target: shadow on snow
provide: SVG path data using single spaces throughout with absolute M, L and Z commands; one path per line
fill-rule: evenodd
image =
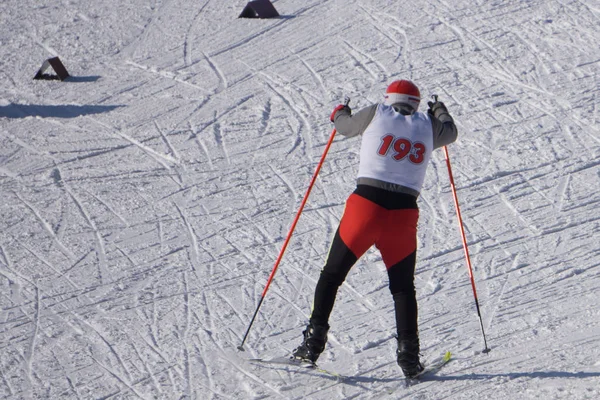
M 428 380 L 445 381 L 481 380 L 486 380 L 496 378 L 508 378 L 512 379 L 523 378 L 536 378 L 540 379 L 555 378 L 576 378 L 581 379 L 592 378 L 596 378 L 600 377 L 600 372 L 575 372 L 553 371 L 539 371 L 535 372 L 511 372 L 499 374 L 476 374 L 454 375 L 447 375 L 443 376 L 439 375 L 428 377 Z
M 0 106 L 0 117 L 15 118 L 38 117 L 47 118 L 45 117 L 68 118 L 73 118 L 85 115 L 105 113 L 123 106 L 117 105 L 36 105 L 10 104 L 5 106 Z

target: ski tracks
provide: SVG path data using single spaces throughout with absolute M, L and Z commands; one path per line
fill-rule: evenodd
M 184 63 L 186 67 L 191 65 L 193 63 L 192 58 L 192 53 L 193 53 L 191 44 L 192 40 L 190 38 L 192 32 L 196 25 L 196 23 L 200 16 L 203 12 L 207 5 L 209 4 L 210 0 L 207 0 L 198 11 L 194 17 L 191 24 L 186 33 L 183 46 L 183 53 Z
M 211 168 L 215 166 L 215 161 L 211 155 L 212 153 L 202 133 L 210 127 L 212 127 L 213 131 L 214 142 L 220 149 L 227 164 L 232 164 L 228 148 L 225 141 L 220 121 L 223 117 L 228 115 L 235 110 L 254 98 L 254 95 L 247 95 L 238 100 L 236 103 L 221 112 L 215 111 L 212 118 L 207 122 L 203 123 L 202 127 L 198 128 L 191 122 L 188 122 L 191 133 L 191 139 L 195 140 L 202 151 L 204 153 Z
M 279 98 L 282 102 L 291 112 L 297 116 L 297 120 L 299 123 L 296 132 L 296 139 L 291 147 L 287 152 L 287 154 L 291 154 L 307 140 L 309 148 L 313 148 L 312 135 L 312 125 L 304 114 L 304 112 L 298 110 L 299 105 L 283 92 L 283 86 L 277 82 L 274 78 L 262 72 L 259 73 L 267 78 L 265 82 L 266 87 Z M 303 134 L 303 126 L 308 131 Z M 280 86 L 282 89 L 275 88 L 275 85 Z M 304 153 L 307 153 L 304 148 Z
M 194 89 L 199 91 L 203 94 L 208 96 L 213 94 L 213 92 L 200 85 L 187 81 L 181 78 L 172 72 L 163 70 L 156 67 L 149 66 L 143 65 L 130 60 L 126 61 L 126 65 L 129 65 L 133 67 L 167 79 L 171 80 L 180 84 Z
M 53 240 L 56 244 L 59 249 L 69 260 L 74 260 L 75 256 L 59 239 L 54 231 L 52 227 L 42 216 L 40 211 L 35 207 L 23 198 L 18 192 L 14 192 L 15 197 L 17 197 L 30 211 L 36 218 L 47 233 Z
M 178 165 L 179 161 L 175 158 L 166 154 L 162 154 L 148 146 L 145 145 L 136 139 L 123 132 L 118 128 L 110 126 L 96 119 L 88 117 L 93 122 L 103 127 L 107 134 L 117 136 L 134 145 L 151 158 L 166 169 L 171 170 L 172 168 L 171 164 Z
M 381 63 L 367 53 L 362 51 L 358 47 L 343 39 L 343 43 L 347 46 L 348 50 L 348 55 L 355 61 L 355 65 L 365 70 L 369 74 L 373 77 L 374 82 L 384 82 L 387 78 L 389 74 L 386 67 Z M 376 70 L 372 69 L 370 65 L 374 65 Z
M 98 259 L 98 264 L 100 271 L 100 284 L 107 282 L 110 278 L 110 274 L 108 267 L 105 242 L 96 224 L 89 213 L 84 208 L 83 204 L 67 185 L 65 185 L 65 189 L 93 231 L 98 245 L 97 251 Z
M 392 15 L 387 15 L 395 21 L 392 23 L 385 21 L 383 16 L 372 10 L 367 10 L 364 6 L 359 5 L 360 8 L 366 16 L 370 18 L 373 28 L 377 30 L 380 34 L 391 42 L 395 44 L 398 49 L 397 54 L 393 61 L 396 62 L 401 57 L 404 59 L 405 67 L 411 79 L 413 65 L 410 59 L 411 55 L 410 43 L 406 29 L 401 28 L 402 23 Z M 402 37 L 403 41 L 402 43 L 389 33 L 390 30 L 398 33 Z M 383 66 L 382 65 L 382 70 L 387 72 Z M 389 76 L 385 76 L 386 80 Z

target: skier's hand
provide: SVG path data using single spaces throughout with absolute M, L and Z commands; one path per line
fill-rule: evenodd
M 433 116 L 439 119 L 442 114 L 449 114 L 449 113 L 444 103 L 441 102 L 437 100 L 437 96 L 434 96 L 434 101 L 432 102 L 433 101 L 428 102 L 429 110 L 428 108 L 428 113 Z
M 330 116 L 330 121 L 334 123 L 335 117 L 338 112 L 343 110 L 347 112 L 348 115 L 351 115 L 351 109 L 348 105 L 348 103 L 344 104 L 340 104 L 334 108 L 334 109 Z

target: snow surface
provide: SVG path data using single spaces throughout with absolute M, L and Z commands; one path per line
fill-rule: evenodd
M 423 0 L 274 0 L 280 19 L 237 19 L 246 1 L 185 0 L 1 0 L 0 15 L 0 398 L 15 399 L 363 399 L 386 398 L 427 399 L 600 399 L 600 178 L 599 79 L 600 3 L 596 0 Z M 294 235 L 242 352 L 237 350 L 332 128 L 328 118 L 333 107 L 349 95 L 354 110 L 380 100 L 387 84 L 397 78 L 411 79 L 421 87 L 424 98 L 437 93 L 456 119 L 461 138 L 450 150 L 490 353 L 482 355 L 483 341 L 464 258 L 443 152 L 436 151 L 421 198 L 417 285 L 423 358 L 432 360 L 450 349 L 456 358 L 433 379 L 405 389 L 395 362 L 394 318 L 385 269 L 377 252 L 371 249 L 356 265 L 339 294 L 321 367 L 351 377 L 342 383 L 312 371 L 249 363 L 248 358 L 285 356 L 298 344 L 310 311 L 314 286 L 347 197 L 354 188 L 359 140 L 336 137 Z M 31 80 L 44 60 L 58 55 L 73 77 L 65 82 Z

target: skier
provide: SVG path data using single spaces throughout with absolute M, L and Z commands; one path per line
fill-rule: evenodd
M 383 103 L 373 104 L 353 114 L 348 104 L 336 106 L 330 117 L 337 131 L 347 137 L 362 136 L 357 187 L 347 200 L 344 212 L 332 242 L 329 254 L 316 286 L 312 313 L 308 325 L 304 331 L 302 344 L 293 351 L 293 358 L 315 363 L 325 347 L 329 326 L 328 322 L 338 289 L 357 260 L 374 244 L 380 252 L 389 277 L 389 287 L 394 301 L 397 335 L 397 362 L 406 377 L 414 377 L 424 370 L 419 358 L 420 347 L 417 320 L 417 306 L 414 281 L 416 259 L 418 210 L 417 202 L 432 151 L 455 141 L 457 137 L 457 129 L 445 105 L 438 101 L 428 102 L 428 113 L 417 112 L 421 98 L 418 86 L 407 80 L 396 80 L 388 86 Z

